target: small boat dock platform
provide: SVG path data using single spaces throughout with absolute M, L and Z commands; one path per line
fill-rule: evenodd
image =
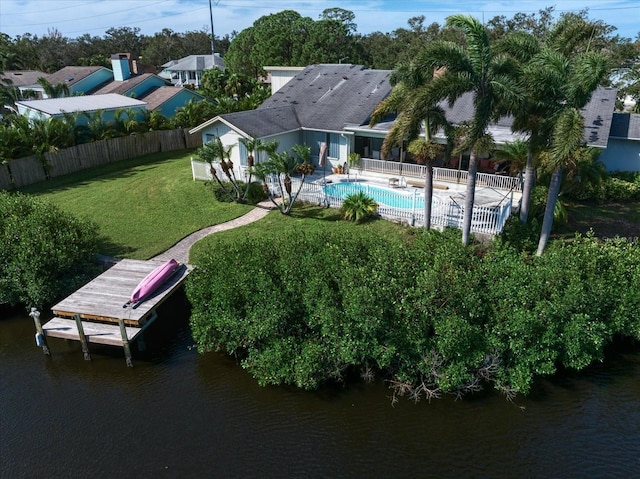
M 88 348 L 89 343 L 117 346 L 124 348 L 127 365 L 132 366 L 129 343 L 139 338 L 141 334 L 157 317 L 156 309 L 183 284 L 193 267 L 182 263 L 174 274 L 148 298 L 135 306 L 123 307 L 128 301 L 134 288 L 150 273 L 164 262 L 159 260 L 150 260 L 146 261 L 123 259 L 94 279 L 52 307 L 54 317 L 44 324 L 40 325 L 39 312 L 32 310 L 31 314 L 36 325 L 36 337 L 46 354 L 48 354 L 47 337 L 81 341 L 85 359 L 90 359 Z

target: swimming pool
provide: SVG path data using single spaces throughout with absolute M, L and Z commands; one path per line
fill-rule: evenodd
M 324 191 L 327 196 L 343 199 L 350 195 L 363 191 L 370 197 L 380 204 L 396 208 L 407 209 L 411 209 L 419 205 L 424 202 L 424 195 L 419 193 L 415 189 L 413 193 L 404 193 L 383 188 L 372 185 L 355 182 L 342 182 L 340 183 L 329 184 L 324 187 Z

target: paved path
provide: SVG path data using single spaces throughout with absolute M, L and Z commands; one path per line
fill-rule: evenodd
M 248 224 L 258 220 L 266 216 L 275 207 L 271 201 L 267 200 L 257 204 L 254 209 L 242 216 L 224 223 L 208 227 L 193 233 L 183 239 L 175 245 L 164 252 L 159 254 L 151 259 L 166 260 L 173 258 L 182 263 L 188 263 L 190 249 L 193 244 L 204 237 L 214 233 L 227 230 Z

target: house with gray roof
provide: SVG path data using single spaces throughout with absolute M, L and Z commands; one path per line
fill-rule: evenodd
M 613 117 L 607 147 L 602 153 L 599 159 L 606 167 L 608 171 L 640 171 L 640 114 L 620 113 L 613 113 Z
M 232 160 L 241 174 L 246 162 L 247 153 L 239 138 L 258 138 L 265 142 L 278 141 L 280 151 L 288 150 L 296 144 L 305 144 L 311 147 L 312 158 L 317 162 L 322 142 L 327 145 L 328 161 L 333 166 L 347 162 L 350 152 L 360 153 L 361 157 L 380 160 L 402 161 L 405 157 L 401 146 L 393 149 L 387 159 L 381 156 L 382 143 L 394 120 L 392 115 L 370 128 L 370 116 L 376 107 L 391 91 L 390 70 L 371 70 L 359 65 L 343 64 L 320 64 L 306 67 L 278 86 L 270 97 L 255 110 L 219 115 L 191 130 L 191 134 L 201 134 L 204 143 L 218 136 L 225 146 L 233 145 Z M 582 112 L 585 119 L 585 140 L 588 145 L 606 149 L 608 143 L 616 97 L 616 89 L 598 88 Z M 452 124 L 459 124 L 472 118 L 474 109 L 472 93 L 461 96 L 451 107 L 445 102 L 442 106 Z M 512 118 L 505 117 L 490 126 L 489 130 L 498 145 L 522 136 L 511 132 Z M 441 134 L 436 140 L 445 143 L 445 137 Z
M 225 66 L 224 61 L 217 52 L 215 55 L 208 54 L 204 55 L 192 55 L 176 60 L 172 60 L 162 65 L 163 69 L 160 75 L 176 86 L 184 86 L 189 85 L 195 88 L 200 87 L 202 77 L 205 71 L 210 69 L 217 68 L 224 70 Z

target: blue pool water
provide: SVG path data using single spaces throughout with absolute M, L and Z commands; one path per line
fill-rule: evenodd
M 352 194 L 363 191 L 378 203 L 396 208 L 411 209 L 415 206 L 418 207 L 424 202 L 424 195 L 415 193 L 411 194 L 406 194 L 371 185 L 354 182 L 327 184 L 324 191 L 326 195 L 343 199 Z M 414 195 L 415 194 L 415 204 L 414 201 Z

